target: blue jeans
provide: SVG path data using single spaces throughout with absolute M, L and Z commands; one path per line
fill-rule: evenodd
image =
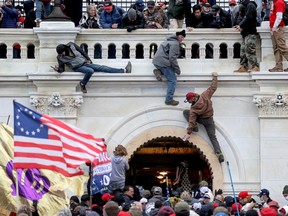
M 122 69 L 114 68 L 102 65 L 94 64 L 86 64 L 77 68 L 73 68 L 74 71 L 83 73 L 85 74 L 83 80 L 80 82 L 84 85 L 86 85 L 89 80 L 95 71 L 96 72 L 114 73 L 124 73 L 124 69 Z
M 154 66 L 166 77 L 167 81 L 167 89 L 166 98 L 165 102 L 169 102 L 169 101 L 173 100 L 174 93 L 176 88 L 177 78 L 175 73 L 173 69 L 174 68 L 166 67 L 162 67 L 155 65 Z
M 44 5 L 44 18 L 47 18 L 50 14 L 51 10 L 51 6 L 50 3 L 44 3 L 40 0 L 35 0 L 36 6 L 36 19 L 42 19 L 42 9 Z

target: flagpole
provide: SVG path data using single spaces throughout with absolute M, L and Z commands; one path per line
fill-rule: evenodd
M 234 198 L 234 199 L 236 206 L 236 211 L 238 216 L 240 216 L 239 209 L 238 208 L 238 204 L 235 193 L 233 182 L 231 173 L 230 168 L 228 160 L 227 162 L 228 172 L 229 174 L 231 186 Z
M 7 126 L 9 124 L 10 116 L 9 114 L 8 116 L 7 123 L 6 122 Z
M 92 205 L 92 187 L 91 187 L 93 182 L 93 178 L 92 167 L 92 162 L 90 161 L 89 171 L 90 183 L 90 189 L 89 187 L 90 193 L 90 206 L 91 204 L 90 208 Z
M 16 184 L 15 182 L 16 190 L 16 197 L 19 198 L 19 188 L 18 175 L 18 171 L 16 168 Z

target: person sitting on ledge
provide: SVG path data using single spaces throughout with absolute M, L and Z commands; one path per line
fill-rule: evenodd
M 69 44 L 59 44 L 56 48 L 56 50 L 58 54 L 57 58 L 58 62 L 58 66 L 52 67 L 55 71 L 61 73 L 65 71 L 65 64 L 70 67 L 71 67 L 73 71 L 78 72 L 85 73 L 84 77 L 80 82 L 81 91 L 87 94 L 86 85 L 93 74 L 94 72 L 117 73 L 131 73 L 132 66 L 130 60 L 128 63 L 125 68 L 126 69 L 118 68 L 114 68 L 102 65 L 94 64 L 92 62 L 88 55 L 76 44 L 72 42 L 67 43 Z

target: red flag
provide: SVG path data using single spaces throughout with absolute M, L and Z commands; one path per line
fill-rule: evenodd
M 80 168 L 80 165 L 92 161 L 106 148 L 102 138 L 96 138 L 92 135 L 86 133 L 75 127 L 48 116 L 40 114 L 14 101 L 14 168 L 32 168 L 47 169 L 55 171 L 67 176 L 74 176 L 83 174 L 83 172 Z

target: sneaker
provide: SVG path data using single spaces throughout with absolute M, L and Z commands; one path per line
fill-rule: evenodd
M 268 70 L 270 72 L 283 72 L 283 68 L 280 68 L 274 67 Z M 285 68 L 284 72 L 286 70 Z
M 87 93 L 87 90 L 85 85 L 81 82 L 80 81 L 80 86 L 81 90 L 83 93 Z
M 260 71 L 259 67 L 255 66 L 253 67 L 247 71 L 251 72 L 259 72 Z
M 42 20 L 38 18 L 38 19 L 35 20 L 36 26 L 36 27 L 40 27 L 40 22 L 42 22 Z
M 132 65 L 130 61 L 129 60 L 125 68 L 125 73 L 131 73 L 132 67 Z
M 224 162 L 224 157 L 222 153 L 223 152 L 220 152 L 216 153 L 216 155 L 220 163 Z
M 246 67 L 242 66 L 240 68 L 234 71 L 235 72 L 241 72 L 239 73 L 244 72 L 248 72 L 248 69 Z
M 179 101 L 173 100 L 169 101 L 165 101 L 165 104 L 168 105 L 177 106 L 179 103 Z
M 154 69 L 153 72 L 156 77 L 157 80 L 160 81 L 164 81 L 162 79 L 162 75 L 160 71 L 158 69 Z

